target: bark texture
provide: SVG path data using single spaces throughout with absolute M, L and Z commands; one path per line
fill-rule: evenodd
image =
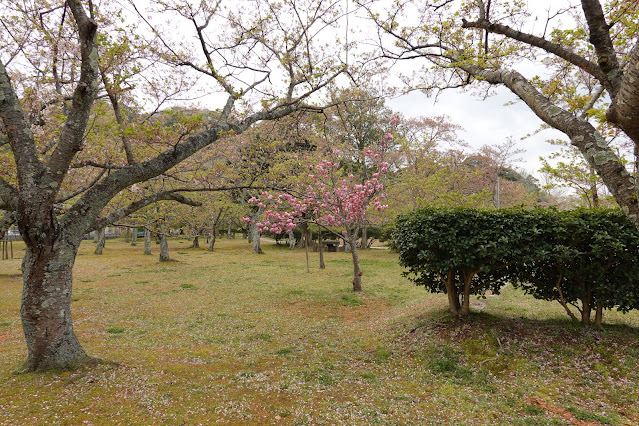
M 145 229 L 144 234 L 144 254 L 146 255 L 150 255 L 151 253 L 151 232 L 147 229 Z
M 100 228 L 96 233 L 96 247 L 94 253 L 99 255 L 103 254 L 103 250 L 105 245 L 105 232 L 106 232 L 105 228 Z
M 25 366 L 25 371 L 40 371 L 52 369 L 70 369 L 93 360 L 84 351 L 74 333 L 71 314 L 72 278 L 72 271 L 79 241 L 74 242 L 66 241 L 61 235 L 53 238 L 47 238 L 39 243 L 27 245 L 22 267 L 24 272 L 23 277 L 24 282 L 21 309 L 22 324 L 28 350 L 28 356 Z
M 159 261 L 162 262 L 166 262 L 171 260 L 169 255 L 169 251 L 167 238 L 166 234 L 162 233 L 161 232 L 160 241 L 160 248 Z
M 213 229 L 209 237 L 209 244 L 207 250 L 209 251 L 213 251 L 216 240 L 217 234 L 217 229 Z
M 293 229 L 289 229 L 288 234 L 289 250 L 294 250 L 296 246 L 296 239 Z
M 345 245 L 349 245 L 352 259 L 353 267 L 353 274 L 352 287 L 354 292 L 362 292 L 362 279 L 363 271 L 361 270 L 358 250 L 357 246 L 357 242 L 358 230 L 354 231 L 347 231 L 346 236 Z
M 449 305 L 449 310 L 451 314 L 457 317 L 461 316 L 461 306 L 458 293 L 457 288 L 455 281 L 455 275 L 454 271 L 449 271 L 446 276 L 441 278 L 444 282 L 448 299 Z

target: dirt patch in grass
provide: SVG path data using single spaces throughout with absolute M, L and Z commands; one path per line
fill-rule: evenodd
M 290 301 L 282 307 L 282 311 L 294 317 L 317 318 L 327 319 L 334 318 L 349 322 L 358 322 L 367 321 L 384 315 L 391 308 L 386 300 L 378 299 L 366 299 L 365 297 L 359 296 L 360 303 L 353 305 L 348 302 L 344 303 L 341 298 L 336 302 L 331 303 L 300 300 Z

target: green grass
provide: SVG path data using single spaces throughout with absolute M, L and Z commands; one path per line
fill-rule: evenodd
M 72 372 L 37 374 L 13 374 L 27 357 L 20 321 L 21 278 L 16 273 L 21 259 L 0 261 L 0 424 L 210 424 L 215 422 L 238 424 L 465 424 L 494 425 L 639 424 L 639 313 L 605 312 L 603 332 L 572 325 L 558 305 L 537 301 L 507 287 L 498 297 L 488 297 L 485 309 L 460 322 L 446 314 L 446 295 L 431 295 L 402 278 L 396 254 L 383 250 L 362 251 L 363 293 L 350 293 L 352 268 L 349 253 L 325 253 L 327 268 L 320 271 L 313 253 L 311 274 L 306 272 L 304 252 L 264 244 L 265 255 L 253 255 L 246 240 L 219 240 L 213 253 L 195 248 L 169 267 L 122 241 L 108 241 L 103 256 L 94 255 L 91 242 L 83 243 L 74 271 L 73 315 L 75 331 L 87 352 L 120 365 L 105 364 Z
M 184 283 L 185 284 L 180 284 L 180 287 L 183 289 L 194 289 L 198 288 L 196 286 L 192 284 Z

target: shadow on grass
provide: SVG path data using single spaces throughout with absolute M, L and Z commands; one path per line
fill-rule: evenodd
M 22 278 L 22 273 L 14 273 L 12 274 L 0 274 L 0 279 L 7 278 L 9 279 Z
M 523 337 L 527 335 L 541 337 L 563 336 L 567 335 L 588 337 L 597 336 L 610 336 L 629 337 L 634 341 L 639 335 L 639 327 L 632 326 L 627 324 L 603 324 L 603 330 L 598 330 L 592 326 L 585 326 L 568 318 L 556 318 L 540 319 L 520 317 L 515 318 L 511 316 L 485 312 L 471 312 L 466 318 L 458 318 L 452 315 L 445 309 L 441 309 L 417 316 L 417 327 L 411 329 L 410 333 L 427 330 L 456 330 L 463 329 L 470 332 L 503 331 L 509 331 L 519 332 Z

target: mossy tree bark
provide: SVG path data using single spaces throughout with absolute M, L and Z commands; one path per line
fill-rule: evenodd
M 74 332 L 71 314 L 72 271 L 78 248 L 82 237 L 82 233 L 70 234 L 61 232 L 53 207 L 47 211 L 40 211 L 26 208 L 20 211 L 19 225 L 26 246 L 25 255 L 22 263 L 23 275 L 23 291 L 21 305 L 21 319 L 28 351 L 28 356 L 25 366 L 25 371 L 40 371 L 52 369 L 69 369 L 88 362 L 92 360 L 82 348 Z M 37 230 L 24 225 L 32 221 L 46 221 L 50 226 L 41 225 Z
M 147 229 L 145 229 L 144 234 L 144 254 L 146 255 L 150 255 L 151 253 L 151 232 Z
M 207 250 L 209 251 L 213 251 L 216 240 L 217 234 L 217 230 L 215 227 L 211 232 L 210 236 L 209 237 L 209 244 Z
M 159 261 L 162 262 L 166 262 L 171 260 L 169 254 L 168 242 L 166 234 L 163 232 L 161 232 L 160 237 L 160 248 Z
M 94 253 L 99 255 L 103 254 L 103 250 L 105 245 L 105 228 L 103 227 L 96 231 L 96 247 Z

